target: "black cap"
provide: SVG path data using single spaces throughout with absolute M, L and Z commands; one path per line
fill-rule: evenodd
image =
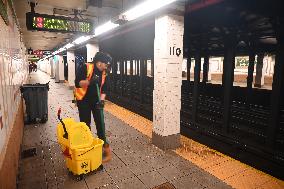
M 111 64 L 112 60 L 112 58 L 109 54 L 101 52 L 97 52 L 94 58 L 93 59 L 93 63 L 95 63 L 99 61 L 103 63 L 110 64 Z

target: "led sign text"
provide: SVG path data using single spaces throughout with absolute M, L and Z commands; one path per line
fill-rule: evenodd
M 61 17 L 57 16 L 40 14 L 34 13 L 27 13 L 26 15 L 27 23 L 26 21 L 28 30 L 51 31 L 49 32 L 60 32 L 81 33 L 86 33 L 91 34 L 93 31 L 93 26 L 92 22 L 84 20 L 80 20 L 66 17 Z

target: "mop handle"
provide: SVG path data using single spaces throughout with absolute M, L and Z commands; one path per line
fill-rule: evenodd
M 106 139 L 105 132 L 105 127 L 104 118 L 103 109 L 100 110 L 101 122 L 103 134 L 105 137 Z M 99 104 L 101 102 L 100 93 L 100 89 L 98 83 L 96 83 L 97 92 Z
M 58 118 L 63 126 L 64 132 L 64 133 L 63 137 L 67 139 L 68 139 L 68 135 L 65 124 L 61 118 L 60 116 L 61 112 L 61 108 L 59 108 L 57 114 Z

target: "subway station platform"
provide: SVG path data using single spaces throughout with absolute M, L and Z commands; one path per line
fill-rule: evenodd
M 199 188 L 214 188 L 218 189 L 225 188 L 283 188 L 283 182 L 223 155 L 218 154 L 207 148 L 199 144 L 192 142 L 186 142 L 187 138 L 182 137 L 183 144 L 181 148 L 174 151 L 163 151 L 156 147 L 151 142 L 151 121 L 128 111 L 109 102 L 107 102 L 105 114 L 106 132 L 113 151 L 113 157 L 112 161 L 104 165 L 103 170 L 86 175 L 80 180 L 67 171 L 62 153 L 56 137 L 56 127 L 58 123 L 56 114 L 59 107 L 62 107 L 62 117 L 74 117 L 78 122 L 78 115 L 77 108 L 72 102 L 72 92 L 66 84 L 62 83 L 57 83 L 43 72 L 30 73 L 30 83 L 46 83 L 50 80 L 50 87 L 48 99 L 49 109 L 49 115 L 48 122 L 44 124 L 25 125 L 22 146 L 22 156 L 19 165 L 18 189 L 32 189 L 49 188 L 60 189 L 66 188 L 70 189 L 113 188 L 139 189 L 150 188 L 159 188 L 159 186 L 168 185 L 160 188 L 170 188 L 170 186 L 178 189 Z M 96 136 L 96 130 L 92 121 L 92 132 Z M 29 156 L 26 150 L 34 151 Z
M 0 0 L 0 180 L 0 189 L 22 189 L 107 188 L 188 189 L 193 188 L 284 189 L 284 27 L 283 0 L 143 0 L 71 0 L 67 2 L 63 0 Z M 79 75 L 86 76 L 84 67 L 80 72 L 80 67 L 87 63 L 95 64 L 87 67 L 87 76 L 97 70 L 106 72 L 107 86 L 102 72 L 101 87 L 107 95 L 105 107 L 106 134 L 112 150 L 113 160 L 101 166 L 101 160 L 96 161 L 97 166 L 93 166 L 93 161 L 87 165 L 85 158 L 76 165 L 86 171 L 99 166 L 100 170 L 79 178 L 69 173 L 63 155 L 79 160 L 86 152 L 95 151 L 94 146 L 74 157 L 73 143 L 64 148 L 64 154 L 57 140 L 58 108 L 62 110 L 61 117 L 79 119 L 78 109 L 72 102 L 75 79 L 82 81 Z M 48 105 L 46 101 L 46 85 L 37 86 L 36 93 L 44 97 L 33 96 L 35 91 L 25 88 L 24 84 L 49 83 L 50 88 L 48 92 Z M 92 134 L 96 136 L 95 123 L 91 120 Z M 93 136 L 89 135 L 89 145 L 94 145 Z M 36 124 L 24 124 L 36 120 L 41 120 Z M 85 90 L 78 90 L 79 99 Z M 86 150 L 80 145 L 79 150 Z
M 78 119 L 78 114 L 77 109 L 72 102 L 72 90 L 69 90 L 67 86 L 61 83 L 55 83 L 49 76 L 39 71 L 30 75 L 30 83 L 46 83 L 50 80 L 50 87 L 48 100 L 49 106 L 49 115 L 48 122 L 44 124 L 25 125 L 22 147 L 22 151 L 36 149 L 36 154 L 30 157 L 23 155 L 20 161 L 18 184 L 18 189 L 38 189 L 42 188 L 59 189 L 64 188 L 73 189 L 110 188 L 140 189 L 149 188 L 153 188 L 165 183 L 170 183 L 176 188 L 184 189 L 189 188 L 231 188 L 231 187 L 205 171 L 171 151 L 163 151 L 151 144 L 151 139 L 137 130 L 127 124 L 110 113 L 106 111 L 105 120 L 108 139 L 113 150 L 113 157 L 112 161 L 104 165 L 104 170 L 87 175 L 80 181 L 75 177 L 68 173 L 60 147 L 57 142 L 56 133 L 56 127 L 58 123 L 56 114 L 59 107 L 62 107 L 62 117 L 72 117 Z M 92 122 L 92 130 L 95 136 L 96 130 Z M 111 105 L 110 102 L 105 109 L 109 109 Z

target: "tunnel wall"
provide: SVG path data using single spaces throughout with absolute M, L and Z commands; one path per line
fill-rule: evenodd
M 7 6 L 2 7 L 0 21 L 0 188 L 7 189 L 16 188 L 16 178 L 18 165 L 20 145 L 22 140 L 23 126 L 23 115 L 22 102 L 19 87 L 26 81 L 28 74 L 28 67 L 25 54 L 26 50 L 23 44 L 17 24 L 16 18 L 10 1 L 6 3 Z

